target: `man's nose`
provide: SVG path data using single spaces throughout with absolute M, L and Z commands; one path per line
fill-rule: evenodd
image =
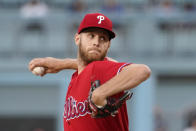
M 99 46 L 99 36 L 95 36 L 93 40 L 93 45 L 95 46 Z

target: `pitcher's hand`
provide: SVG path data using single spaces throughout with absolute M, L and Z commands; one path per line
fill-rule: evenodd
M 32 70 L 36 67 L 44 67 L 45 69 L 45 71 L 40 75 L 43 76 L 48 73 L 56 73 L 60 71 L 61 69 L 62 71 L 62 66 L 61 66 L 63 61 L 64 60 L 60 59 L 49 57 L 45 57 L 47 58 L 38 58 L 32 59 L 29 63 L 29 70 L 32 71 L 34 71 Z

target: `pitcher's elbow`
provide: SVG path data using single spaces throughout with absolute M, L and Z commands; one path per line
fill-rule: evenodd
M 145 80 L 149 78 L 151 74 L 151 69 L 146 65 L 142 64 L 141 67 L 142 65 L 142 73 L 144 77 Z

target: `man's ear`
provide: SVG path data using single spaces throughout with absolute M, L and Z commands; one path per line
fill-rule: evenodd
M 75 44 L 78 46 L 80 42 L 80 34 L 76 33 L 75 36 Z

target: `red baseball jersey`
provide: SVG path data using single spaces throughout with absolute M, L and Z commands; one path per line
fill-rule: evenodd
M 110 116 L 102 118 L 91 118 L 91 114 L 89 110 L 88 109 L 88 105 L 87 101 L 92 82 L 96 80 L 100 80 L 100 83 L 103 84 L 107 81 L 109 80 L 117 74 L 124 66 L 128 65 L 128 63 L 120 63 L 104 60 L 106 61 L 96 61 L 89 64 L 88 64 L 80 74 L 76 71 L 72 76 L 71 82 L 70 82 L 67 93 L 64 108 L 64 131 L 110 131 L 108 130 L 115 131 L 127 131 L 129 130 L 128 123 L 128 117 L 126 103 L 122 105 L 122 107 L 118 109 L 118 114 L 114 117 Z M 123 92 L 120 93 L 113 96 L 114 97 L 118 97 L 123 94 L 121 93 Z

